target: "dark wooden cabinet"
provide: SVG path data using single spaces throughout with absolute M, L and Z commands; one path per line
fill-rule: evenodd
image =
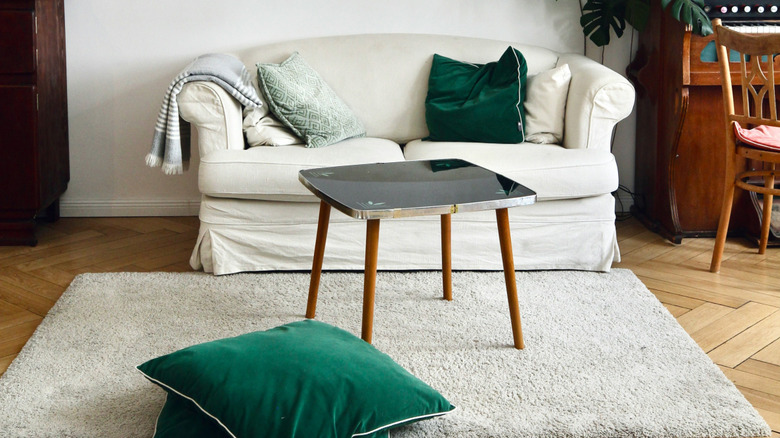
M 626 70 L 637 91 L 636 171 L 635 190 L 637 194 L 634 211 L 645 224 L 677 244 L 685 237 L 711 237 L 716 234 L 722 201 L 726 155 L 725 148 L 724 116 L 719 68 L 715 57 L 714 36 L 698 37 L 660 8 L 661 2 L 651 2 L 652 8 L 648 29 L 640 33 L 640 41 L 636 57 Z M 734 207 L 730 227 L 732 234 L 747 234 L 757 228 L 758 216 L 747 194 L 741 192 Z M 752 163 L 742 162 L 740 166 L 747 169 Z
M 59 198 L 66 189 L 69 179 L 68 131 L 64 15 L 63 0 L 0 0 L 0 245 L 35 244 L 35 221 L 42 216 L 53 221 L 59 217 Z

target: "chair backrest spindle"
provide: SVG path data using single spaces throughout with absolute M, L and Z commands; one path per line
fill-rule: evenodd
M 747 67 L 747 55 L 743 53 L 739 54 L 740 59 L 740 63 L 741 75 L 740 76 L 743 101 L 743 114 L 746 116 L 751 117 L 750 104 L 750 91 L 755 92 L 750 84 L 750 80 L 747 78 L 748 74 Z
M 769 95 L 768 99 L 770 108 L 770 116 L 772 120 L 778 120 L 777 109 L 776 90 L 774 82 L 775 75 L 774 62 L 774 54 L 767 56 L 769 57 L 768 66 L 768 70 L 767 75 L 769 79 L 768 93 Z

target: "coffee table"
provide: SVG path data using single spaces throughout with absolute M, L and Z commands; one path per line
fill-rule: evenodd
M 454 159 L 439 159 L 331 167 L 303 170 L 299 172 L 299 180 L 321 200 L 306 315 L 307 318 L 314 318 L 330 215 L 331 207 L 357 219 L 367 220 L 362 329 L 362 339 L 370 343 L 372 339 L 379 229 L 380 219 L 428 215 L 441 215 L 441 224 L 443 294 L 445 299 L 452 301 L 451 263 L 451 214 L 495 209 L 515 349 L 524 348 L 516 286 L 511 240 L 507 208 L 516 206 L 533 204 L 536 200 L 535 192 L 506 177 L 464 160 Z

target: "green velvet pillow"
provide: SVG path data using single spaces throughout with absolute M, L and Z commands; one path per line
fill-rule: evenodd
M 271 329 L 196 345 L 146 362 L 137 367 L 148 379 L 164 388 L 169 394 L 157 424 L 156 438 L 178 436 L 346 437 L 357 436 L 386 437 L 389 428 L 448 413 L 455 409 L 443 396 L 367 343 L 343 330 L 315 320 L 303 320 Z
M 430 135 L 425 140 L 497 143 L 520 143 L 524 141 L 525 115 L 523 105 L 526 91 L 527 65 L 523 55 L 516 49 L 509 46 L 498 61 L 482 65 L 458 61 L 436 54 L 434 56 L 429 78 L 428 91 L 425 103 L 426 111 L 426 121 Z
M 204 413 L 191 401 L 174 393 L 169 392 L 162 410 L 159 415 L 155 429 L 154 438 L 177 438 L 181 437 L 204 438 L 231 438 L 230 434 L 214 419 Z
M 359 120 L 346 104 L 336 94 L 313 68 L 308 65 L 296 51 L 286 60 L 280 64 L 257 64 L 259 85 L 268 102 L 271 112 L 275 115 L 299 137 L 303 139 L 308 147 L 323 147 L 348 138 L 364 136 L 365 130 Z

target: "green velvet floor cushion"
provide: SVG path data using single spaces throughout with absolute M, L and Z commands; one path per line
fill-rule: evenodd
M 231 436 L 217 420 L 210 417 L 203 412 L 191 401 L 174 393 L 169 393 L 163 408 L 159 415 L 155 429 L 154 438 L 168 438 L 185 437 L 204 438 L 208 437 L 215 438 L 230 438 Z
M 526 91 L 527 65 L 523 55 L 516 49 L 509 47 L 497 61 L 482 65 L 459 61 L 435 54 L 429 78 L 428 91 L 425 103 L 426 111 L 426 121 L 430 135 L 426 140 L 496 143 L 520 143 L 524 141 L 525 116 L 523 106 Z
M 344 437 L 357 436 L 386 437 L 390 428 L 451 412 L 454 408 L 442 395 L 398 365 L 388 356 L 348 332 L 315 320 L 305 320 L 262 331 L 196 345 L 149 361 L 137 367 L 146 377 L 170 393 L 157 423 L 156 437 L 192 436 L 197 437 Z

